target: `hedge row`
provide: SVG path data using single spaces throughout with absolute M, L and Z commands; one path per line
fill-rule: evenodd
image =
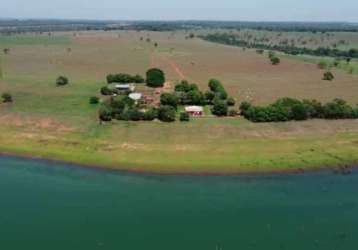
M 107 75 L 107 83 L 144 83 L 145 81 L 145 80 L 142 76 L 138 75 L 132 75 L 124 73 L 119 73 L 121 74 L 111 74 Z
M 301 101 L 293 98 L 281 98 L 271 105 L 265 106 L 254 106 L 246 102 L 241 103 L 240 108 L 241 114 L 247 119 L 253 122 L 282 122 L 294 120 L 305 120 L 317 118 L 322 119 L 358 119 L 358 107 L 354 108 L 341 99 L 334 99 L 333 101 L 323 104 L 321 102 L 314 100 L 305 100 Z

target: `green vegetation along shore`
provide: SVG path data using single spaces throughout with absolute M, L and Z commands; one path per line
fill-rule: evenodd
M 39 123 L 16 117 L 11 124 L 0 126 L 0 152 L 6 154 L 55 160 L 79 164 L 87 166 L 129 171 L 166 174 L 243 174 L 247 173 L 260 174 L 276 172 L 297 172 L 327 168 L 334 168 L 347 165 L 354 166 L 358 161 L 358 144 L 357 122 L 347 125 L 348 121 L 329 121 L 329 126 L 318 120 L 299 122 L 290 122 L 286 124 L 275 125 L 265 124 L 253 124 L 241 119 L 235 119 L 225 118 L 225 123 L 208 118 L 203 118 L 187 124 L 178 123 L 170 124 L 144 122 L 140 123 L 130 122 L 123 122 L 113 125 L 87 127 L 80 130 L 67 127 L 46 119 L 40 119 Z M 339 129 L 343 126 L 351 129 Z M 321 131 L 315 128 L 321 126 Z

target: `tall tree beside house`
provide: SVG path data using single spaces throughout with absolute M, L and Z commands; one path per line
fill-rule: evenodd
M 156 68 L 151 68 L 153 69 L 149 69 L 146 74 L 146 81 L 148 86 L 151 87 L 163 87 L 165 82 L 165 76 L 164 72 L 160 69 Z

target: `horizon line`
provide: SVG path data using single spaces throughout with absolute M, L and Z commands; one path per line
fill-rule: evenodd
M 303 20 L 297 21 L 299 20 L 281 20 L 283 21 L 275 20 L 245 20 L 223 19 L 103 19 L 99 18 L 95 19 L 87 18 L 61 18 L 39 17 L 0 17 L 0 21 L 8 20 L 27 21 L 32 20 L 45 21 L 49 20 L 56 21 L 92 21 L 115 22 L 226 22 L 261 23 L 335 23 L 358 24 L 358 21 L 351 21 L 333 20 L 329 21 L 327 20 L 323 21 Z

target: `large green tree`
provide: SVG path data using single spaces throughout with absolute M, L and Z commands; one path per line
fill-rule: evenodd
M 160 69 L 156 68 L 151 68 L 153 69 L 149 69 L 146 74 L 146 81 L 148 86 L 151 87 L 163 87 L 165 82 L 165 76 L 164 72 Z
M 178 99 L 176 95 L 169 93 L 163 93 L 160 98 L 161 104 L 163 105 L 167 105 L 171 106 L 175 108 L 177 108 L 178 103 Z
M 158 116 L 159 120 L 163 121 L 164 122 L 173 122 L 175 121 L 176 113 L 175 109 L 171 106 L 167 106 L 167 105 L 165 106 L 160 106 L 158 112 Z

